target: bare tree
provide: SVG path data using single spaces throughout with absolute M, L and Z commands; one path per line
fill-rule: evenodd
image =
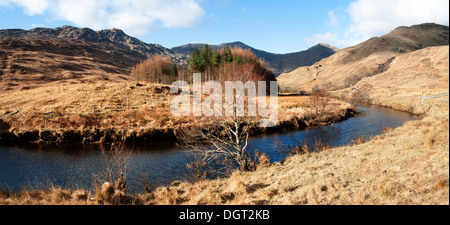
M 321 117 L 326 110 L 329 104 L 331 95 L 327 91 L 323 89 L 319 89 L 313 94 L 309 97 L 309 102 L 307 105 L 307 109 L 309 112 L 310 116 L 317 119 Z
M 131 151 L 127 150 L 123 143 L 113 143 L 109 149 L 105 149 L 103 145 L 100 146 L 102 157 L 102 162 L 103 166 L 98 174 L 93 174 L 95 181 L 102 184 L 106 182 L 115 183 L 115 187 L 117 190 L 124 191 L 126 190 L 126 184 L 127 176 L 130 172 L 128 166 L 129 160 L 131 156 Z
M 371 97 L 373 89 L 373 86 L 369 84 L 365 84 L 360 87 L 352 94 L 351 101 L 354 105 L 365 104 L 371 104 L 372 102 L 372 97 Z
M 228 173 L 230 168 L 238 167 L 242 171 L 250 171 L 254 169 L 254 160 L 251 159 L 253 153 L 249 151 L 248 143 L 251 129 L 261 122 L 260 117 L 256 115 L 257 101 L 256 84 L 257 79 L 254 73 L 250 70 L 244 70 L 242 67 L 234 66 L 230 64 L 228 70 L 223 72 L 221 81 L 216 83 L 221 92 L 216 92 L 216 98 L 211 93 L 208 98 L 214 97 L 214 107 L 208 109 L 213 116 L 206 118 L 207 122 L 194 127 L 193 126 L 181 128 L 177 135 L 180 142 L 188 145 L 192 152 L 205 162 L 204 165 L 209 166 L 217 166 L 225 170 L 217 173 Z M 259 86 L 260 95 L 266 102 L 266 87 Z M 226 84 L 231 81 L 239 87 L 233 87 L 231 91 Z M 210 103 L 202 105 L 204 106 L 210 106 Z
M 202 159 L 204 162 L 203 166 L 213 166 L 215 165 L 222 166 L 222 170 L 215 172 L 224 173 L 229 172 L 229 167 L 238 166 L 241 171 L 252 171 L 250 155 L 248 149 L 248 142 L 251 128 L 257 124 L 256 116 L 238 116 L 235 111 L 232 116 L 218 116 L 212 117 L 207 125 L 186 127 L 182 128 L 178 135 L 179 140 L 190 148 L 190 152 Z

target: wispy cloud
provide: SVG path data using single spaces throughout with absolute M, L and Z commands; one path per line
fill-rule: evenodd
M 138 35 L 148 33 L 157 29 L 164 28 L 186 28 L 198 25 L 203 21 L 205 15 L 205 11 L 200 5 L 198 0 L 79 0 L 75 1 L 69 0 L 12 0 L 10 1 L 0 0 L 0 6 L 10 6 L 12 5 L 23 8 L 25 14 L 30 16 L 37 15 L 45 15 L 53 20 L 68 21 L 80 27 L 89 27 L 95 29 L 120 28 L 131 34 Z
M 361 42 L 361 40 L 353 39 L 342 39 L 339 34 L 330 32 L 326 32 L 328 33 L 320 34 L 316 34 L 311 37 L 308 38 L 304 41 L 310 46 L 315 45 L 321 43 L 329 44 L 333 46 L 335 46 L 341 48 L 355 45 Z
M 317 34 L 304 40 L 309 44 L 324 42 L 342 48 L 354 45 L 375 36 L 380 36 L 389 32 L 399 26 L 409 26 L 428 22 L 432 22 L 445 25 L 449 25 L 449 0 L 379 0 L 375 1 L 371 0 L 358 0 L 349 4 L 346 9 L 342 13 L 350 19 L 348 24 L 338 31 L 329 32 L 322 34 Z M 337 25 L 340 21 L 335 9 L 329 12 L 329 20 L 325 22 L 329 25 Z
M 332 26 L 337 26 L 339 24 L 339 20 L 337 16 L 336 15 L 334 10 L 331 11 L 330 10 L 328 14 L 329 20 L 325 22 L 327 25 Z
M 12 1 L 9 0 L 0 0 L 0 7 L 3 7 L 10 6 L 10 2 Z

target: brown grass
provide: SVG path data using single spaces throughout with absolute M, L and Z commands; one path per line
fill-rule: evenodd
M 372 140 L 352 146 L 331 149 L 313 153 L 296 155 L 287 158 L 284 162 L 262 167 L 254 172 L 248 173 L 235 172 L 229 178 L 214 180 L 206 180 L 193 183 L 175 182 L 171 186 L 158 188 L 152 193 L 130 196 L 136 199 L 131 204 L 174 205 L 202 205 L 206 204 L 259 205 L 331 204 L 335 205 L 348 204 L 365 205 L 380 204 L 395 205 L 400 204 L 449 205 L 449 199 L 449 115 L 447 110 L 431 114 L 419 121 L 408 122 L 402 127 L 376 137 Z M 91 195 L 86 196 L 86 192 L 51 189 L 44 191 L 25 191 L 18 194 L 0 194 L 0 204 L 99 204 Z
M 172 139 L 176 131 L 181 126 L 199 125 L 208 123 L 208 118 L 200 117 L 173 117 L 170 112 L 170 104 L 175 95 L 170 95 L 168 87 L 146 83 L 99 83 L 86 85 L 77 84 L 62 86 L 43 87 L 29 90 L 12 91 L 0 94 L 0 129 L 12 133 L 17 137 L 32 137 L 31 140 L 20 140 L 24 141 L 61 142 L 82 141 L 86 143 L 95 142 L 114 142 L 131 140 L 136 140 L 142 137 L 149 137 L 160 134 Z M 307 97 L 280 97 L 280 124 L 284 122 L 290 123 L 294 120 L 301 121 L 305 116 L 304 104 L 309 101 Z M 332 109 L 322 122 L 327 122 L 335 117 L 341 119 L 351 106 L 340 101 L 334 100 L 330 109 Z M 75 136 L 79 137 L 76 140 L 69 140 Z
M 167 187 L 161 187 L 150 193 L 127 196 L 133 200 L 126 204 L 176 205 L 180 204 L 189 205 L 219 204 L 230 205 L 257 205 L 261 204 L 272 205 L 303 205 L 307 204 L 358 205 L 449 205 L 449 101 L 425 100 L 426 110 L 423 105 L 416 106 L 412 112 L 424 114 L 423 119 L 409 122 L 397 129 L 385 128 L 385 133 L 368 141 L 356 140 L 356 145 L 319 151 L 308 154 L 294 154 L 283 162 L 264 166 L 251 173 L 234 173 L 228 178 L 213 180 L 204 180 L 192 183 L 186 182 L 177 182 Z M 24 191 L 16 194 L 0 193 L 0 204 L 100 204 L 89 193 L 87 199 L 83 193 L 77 194 L 73 191 L 51 189 L 42 191 Z M 384 89 L 375 87 L 373 94 L 375 103 L 397 109 L 404 109 L 421 100 L 407 98 L 413 97 L 420 92 L 421 95 L 428 96 L 442 94 L 441 90 L 414 91 L 407 89 L 398 88 L 388 92 Z M 307 98 L 297 97 L 282 97 L 280 103 L 284 110 L 280 113 L 282 120 L 301 115 L 303 109 L 295 106 L 301 106 L 307 102 Z M 16 112 L 11 106 L 7 111 Z

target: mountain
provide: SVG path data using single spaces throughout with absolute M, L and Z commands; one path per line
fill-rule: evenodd
M 430 23 L 407 27 L 399 27 L 390 33 L 380 37 L 376 37 L 355 46 L 344 49 L 329 57 L 322 60 L 311 66 L 301 67 L 289 73 L 282 74 L 277 78 L 282 92 L 309 92 L 318 87 L 330 90 L 337 90 L 352 86 L 364 78 L 374 76 L 388 70 L 391 64 L 398 56 L 418 50 L 433 46 L 440 46 L 449 45 L 449 27 Z
M 145 59 L 149 56 L 157 54 L 158 55 L 172 55 L 173 52 L 157 44 L 147 44 L 136 38 L 129 36 L 119 29 L 113 29 L 97 31 L 87 28 L 78 28 L 70 26 L 65 26 L 52 29 L 48 28 L 37 28 L 29 30 L 12 29 L 0 30 L 0 39 L 20 39 L 43 40 L 59 39 L 74 40 L 90 43 L 101 44 L 107 46 L 112 46 L 121 48 L 130 55 L 138 58 Z
M 304 66 L 310 66 L 324 58 L 328 57 L 340 50 L 327 44 L 319 44 L 305 51 L 298 52 L 286 54 L 276 54 L 256 49 L 245 44 L 241 42 L 233 42 L 231 43 L 226 43 L 218 45 L 208 45 L 213 49 L 221 49 L 225 47 L 231 47 L 229 48 L 237 47 L 245 49 L 249 49 L 259 58 L 266 62 L 273 72 L 277 75 L 284 73 L 289 72 L 299 67 Z M 194 43 L 172 48 L 171 50 L 175 53 L 181 57 L 190 57 L 191 53 L 196 47 L 200 49 L 204 47 L 207 44 L 199 43 Z
M 69 26 L 54 28 L 37 28 L 29 30 L 15 29 L 0 30 L 0 90 L 27 89 L 49 84 L 81 83 L 103 81 L 119 81 L 128 80 L 131 68 L 141 61 L 155 55 L 167 56 L 177 63 L 186 66 L 192 51 L 196 46 L 201 48 L 205 44 L 190 44 L 171 49 L 165 48 L 157 44 L 148 44 L 138 39 L 125 34 L 122 30 L 114 29 L 95 31 L 88 28 L 78 28 Z M 255 49 L 240 42 L 236 42 L 211 47 L 219 49 L 224 46 L 239 47 L 252 50 L 260 58 L 267 62 L 272 69 L 278 74 L 292 70 L 300 66 L 313 64 L 319 60 L 335 53 L 336 49 L 324 44 L 315 46 L 306 51 L 288 54 L 274 54 Z
M 24 88 L 31 88 L 49 83 L 72 83 L 95 82 L 99 80 L 109 80 L 114 81 L 127 80 L 132 67 L 151 56 L 160 55 L 171 57 L 176 63 L 187 64 L 187 58 L 178 57 L 172 51 L 157 44 L 147 44 L 134 37 L 129 36 L 119 29 L 95 31 L 88 28 L 79 28 L 68 26 L 53 28 L 37 28 L 29 30 L 14 29 L 0 30 L 0 90 L 8 90 Z
M 120 48 L 127 54 L 134 57 L 139 61 L 154 55 L 158 55 L 169 56 L 174 61 L 181 65 L 187 65 L 191 53 L 195 47 L 201 48 L 206 44 L 189 44 L 169 49 L 157 44 L 148 44 L 138 39 L 125 34 L 122 30 L 116 29 L 112 29 L 96 31 L 88 28 L 78 28 L 71 26 L 65 26 L 56 28 L 37 28 L 29 30 L 14 29 L 0 30 L 0 40 L 9 39 L 51 40 L 55 39 L 74 40 L 89 43 L 101 44 L 108 48 Z M 211 48 L 220 49 L 225 46 L 234 47 L 239 47 L 245 49 L 249 49 L 256 54 L 257 57 L 267 62 L 270 68 L 278 75 L 282 73 L 289 72 L 301 66 L 308 66 L 335 53 L 338 49 L 325 44 L 319 44 L 305 51 L 286 54 L 274 54 L 253 48 L 241 42 L 233 42 L 219 45 L 211 45 Z

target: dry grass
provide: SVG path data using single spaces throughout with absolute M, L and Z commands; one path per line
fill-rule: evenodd
M 385 72 L 369 78 L 365 78 L 353 87 L 349 89 L 345 89 L 337 92 L 337 94 L 348 99 L 351 98 L 353 88 L 359 89 L 363 86 L 368 84 L 374 87 L 371 96 L 372 100 L 372 104 L 384 106 L 416 114 L 427 114 L 442 110 L 448 105 L 448 95 L 434 98 L 436 96 L 449 93 L 449 46 L 443 46 L 441 47 L 431 47 L 400 56 L 393 61 L 389 69 Z
M 401 127 L 379 136 L 370 141 L 353 146 L 337 148 L 314 153 L 291 156 L 283 162 L 260 168 L 256 172 L 246 173 L 235 172 L 227 179 L 207 180 L 194 183 L 174 182 L 171 186 L 159 188 L 151 193 L 132 196 L 135 200 L 130 204 L 175 205 L 278 205 L 330 204 L 335 205 L 359 204 L 370 205 L 415 205 L 419 204 L 430 205 L 449 205 L 449 111 L 440 111 L 432 114 L 419 121 L 411 121 Z M 16 195 L 0 194 L 0 204 L 98 204 L 91 195 L 86 196 L 85 191 L 71 191 L 52 189 L 48 191 L 25 191 Z
M 181 204 L 190 205 L 230 205 L 258 205 L 262 204 L 275 205 L 302 205 L 306 204 L 359 205 L 449 205 L 449 102 L 432 99 L 424 100 L 426 106 L 421 105 L 421 100 L 411 99 L 416 95 L 431 96 L 443 93 L 440 89 L 432 90 L 414 91 L 403 88 L 394 89 L 390 92 L 375 86 L 374 103 L 398 109 L 408 109 L 412 104 L 417 103 L 412 112 L 424 114 L 423 120 L 407 122 L 404 126 L 393 130 L 386 127 L 385 133 L 369 141 L 359 139 L 355 139 L 355 145 L 316 152 L 309 154 L 302 154 L 289 157 L 284 162 L 262 167 L 251 173 L 233 173 L 229 178 L 214 180 L 206 180 L 193 183 L 183 182 L 176 182 L 167 187 L 160 187 L 151 193 L 129 196 L 128 204 L 175 205 Z M 83 191 L 72 191 L 52 189 L 44 191 L 26 191 L 16 194 L 0 193 L 0 204 L 100 204 L 90 193 L 86 199 Z M 309 99 L 302 97 L 282 97 L 280 101 L 281 117 L 285 120 L 291 116 L 302 116 L 301 108 Z M 448 77 L 448 71 L 444 75 Z
M 24 90 L 12 91 L 0 94 L 0 117 L 2 130 L 6 130 L 18 137 L 32 137 L 24 141 L 59 142 L 82 141 L 86 143 L 97 142 L 112 142 L 145 139 L 160 135 L 173 139 L 177 130 L 181 126 L 201 125 L 207 123 L 209 118 L 201 117 L 174 117 L 170 112 L 170 104 L 175 95 L 171 95 L 168 87 L 146 83 L 98 83 L 96 84 L 74 84 L 70 85 L 42 87 L 30 90 Z M 284 122 L 288 123 L 301 121 L 305 117 L 304 104 L 308 101 L 308 97 L 280 97 L 280 124 Z M 324 118 L 324 123 L 333 118 L 340 119 L 352 106 L 334 99 L 328 117 Z
M 182 183 L 177 187 L 178 193 L 184 193 L 176 197 L 187 200 L 183 204 L 235 204 L 239 205 L 252 204 L 288 205 L 295 204 L 358 204 L 370 205 L 386 204 L 390 205 L 403 204 L 449 204 L 449 139 L 448 112 L 442 112 L 427 117 L 420 121 L 413 121 L 406 124 L 402 127 L 391 131 L 387 134 L 381 135 L 370 141 L 349 147 L 345 147 L 322 151 L 318 153 L 290 156 L 284 163 L 262 168 L 252 173 L 235 173 L 230 178 L 218 180 L 192 184 Z M 164 203 L 156 201 L 151 204 Z M 155 195 L 164 194 L 158 191 Z M 220 202 L 217 195 L 223 200 Z

